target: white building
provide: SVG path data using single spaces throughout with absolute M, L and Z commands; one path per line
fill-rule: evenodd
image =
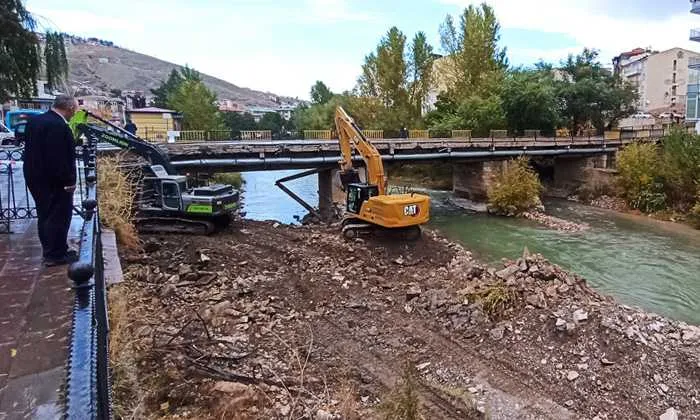
M 639 48 L 620 55 L 613 60 L 614 70 L 625 80 L 637 87 L 639 98 L 636 110 L 657 115 L 668 111 L 685 115 L 690 76 L 688 68 L 691 61 L 700 59 L 700 53 L 680 48 L 673 48 L 665 51 L 659 52 Z

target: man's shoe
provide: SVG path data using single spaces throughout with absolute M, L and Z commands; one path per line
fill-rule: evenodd
M 57 259 L 53 258 L 48 258 L 44 259 L 44 265 L 47 267 L 52 267 L 70 264 L 74 262 L 78 261 L 77 253 L 72 254 L 68 253 L 62 257 Z

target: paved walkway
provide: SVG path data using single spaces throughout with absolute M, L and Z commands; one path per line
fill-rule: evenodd
M 65 267 L 43 268 L 41 262 L 41 250 L 36 231 L 36 220 L 12 223 L 12 234 L 0 234 L 0 420 L 21 419 L 55 419 L 61 417 L 60 398 L 65 381 L 65 368 L 71 323 L 73 295 Z M 69 236 L 69 242 L 76 243 L 80 228 L 80 219 L 74 219 Z

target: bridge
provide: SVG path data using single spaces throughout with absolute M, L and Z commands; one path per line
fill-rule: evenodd
M 520 156 L 529 156 L 551 190 L 571 195 L 591 174 L 593 169 L 607 169 L 614 165 L 615 152 L 626 144 L 638 141 L 656 141 L 670 133 L 670 125 L 638 129 L 620 129 L 599 135 L 588 132 L 586 136 L 566 136 L 542 137 L 539 130 L 525 130 L 525 136 L 512 136 L 505 130 L 491 130 L 489 137 L 473 138 L 470 130 L 437 131 L 425 130 L 408 130 L 408 138 L 383 138 L 384 130 L 366 130 L 365 134 L 379 151 L 385 163 L 385 168 L 406 163 L 449 163 L 453 165 L 453 191 L 454 195 L 484 202 L 494 173 L 498 173 L 507 160 Z M 337 141 L 330 130 L 303 131 L 302 139 L 273 140 L 269 131 L 240 133 L 235 140 L 217 131 L 215 136 L 203 131 L 195 136 L 183 132 L 178 138 L 152 140 L 167 154 L 174 168 L 180 172 L 196 174 L 294 169 L 307 170 L 301 174 L 277 181 L 277 185 L 312 213 L 314 209 L 285 187 L 284 182 L 304 176 L 317 175 L 319 188 L 319 209 L 322 216 L 330 214 L 334 195 L 341 187 L 336 173 L 341 152 Z M 355 156 L 359 168 L 363 165 L 361 157 Z
M 539 163 L 538 169 L 544 168 L 550 178 L 551 188 L 572 193 L 589 177 L 592 169 L 606 169 L 614 165 L 615 152 L 624 145 L 637 141 L 656 141 L 668 133 L 669 127 L 638 130 L 620 130 L 607 132 L 600 136 L 558 137 L 541 137 L 535 129 L 530 137 L 509 137 L 506 131 L 493 130 L 489 138 L 472 138 L 468 130 L 453 131 L 450 137 L 431 138 L 427 130 L 412 130 L 411 135 L 424 134 L 421 138 L 401 138 L 397 139 L 375 138 L 371 140 L 382 156 L 386 168 L 396 164 L 445 162 L 453 164 L 453 191 L 455 195 L 479 201 L 484 200 L 493 174 L 509 159 L 525 155 Z M 335 173 L 340 155 L 339 143 L 327 131 L 318 139 L 270 140 L 268 134 L 256 136 L 247 132 L 246 140 L 212 141 L 186 141 L 160 144 L 161 148 L 168 154 L 174 167 L 181 172 L 202 173 L 260 171 L 286 169 L 309 169 L 300 176 L 317 175 L 319 187 L 319 207 L 322 214 L 331 207 L 333 192 L 340 187 Z M 360 167 L 362 162 L 361 156 L 354 156 Z M 286 190 L 298 202 L 298 197 Z M 378 134 L 373 132 L 370 137 Z

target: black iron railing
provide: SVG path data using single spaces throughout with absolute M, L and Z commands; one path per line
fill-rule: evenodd
M 81 214 L 83 218 L 80 240 L 79 260 L 71 265 L 68 270 L 68 275 L 74 284 L 75 296 L 73 311 L 72 329 L 67 370 L 67 378 L 65 416 L 69 419 L 111 419 L 111 393 L 108 351 L 109 332 L 105 282 L 97 196 L 97 181 L 96 144 L 89 139 L 83 146 L 81 155 L 83 166 L 83 185 L 80 189 L 83 196 Z

